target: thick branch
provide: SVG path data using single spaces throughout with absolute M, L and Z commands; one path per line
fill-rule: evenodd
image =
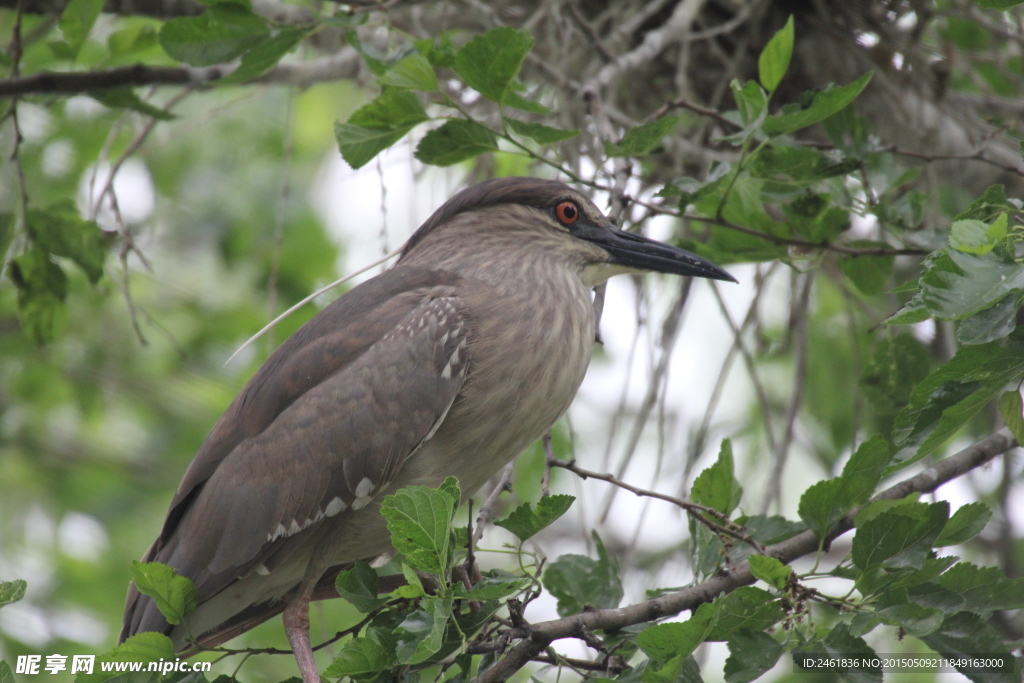
M 23 77 L 0 80 L 0 98 L 20 97 L 28 95 L 77 94 L 112 88 L 159 85 L 198 86 L 208 85 L 230 74 L 234 69 L 234 65 L 220 65 L 202 68 L 186 67 L 148 66 L 136 63 L 136 65 L 88 72 L 42 72 Z M 329 57 L 297 64 L 280 64 L 251 83 L 292 85 L 304 88 L 320 82 L 354 77 L 358 74 L 359 64 L 358 52 L 348 47 Z
M 505 681 L 542 652 L 555 640 L 573 637 L 586 630 L 614 630 L 675 615 L 684 610 L 692 610 L 722 594 L 755 582 L 748 563 L 744 562 L 695 586 L 623 608 L 596 610 L 569 617 L 531 625 L 518 644 L 501 660 L 476 679 L 475 683 L 499 683 Z M 932 492 L 940 486 L 986 463 L 1017 445 L 1009 430 L 1004 428 L 964 450 L 878 494 L 872 500 L 897 500 L 913 493 Z M 820 541 L 812 531 L 806 531 L 786 541 L 769 547 L 765 553 L 787 563 L 816 551 Z M 829 542 L 853 528 L 855 510 L 838 523 L 825 541 Z

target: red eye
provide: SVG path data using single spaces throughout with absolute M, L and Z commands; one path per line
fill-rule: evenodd
M 568 226 L 574 224 L 579 218 L 580 212 L 575 203 L 571 201 L 562 201 L 555 209 L 555 214 L 558 220 L 564 225 Z

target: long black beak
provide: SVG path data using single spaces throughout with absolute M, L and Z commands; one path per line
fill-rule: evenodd
M 610 225 L 581 225 L 572 232 L 577 237 L 589 241 L 600 246 L 610 254 L 612 263 L 631 268 L 662 273 L 696 277 L 735 282 L 739 282 L 726 271 L 707 260 L 688 251 L 636 234 L 620 230 Z

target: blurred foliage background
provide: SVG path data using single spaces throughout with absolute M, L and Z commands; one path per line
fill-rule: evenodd
M 837 474 L 858 444 L 881 432 L 904 460 L 937 457 L 994 432 L 1004 422 L 995 400 L 1021 378 L 1011 375 L 928 449 L 916 435 L 980 389 L 972 383 L 955 400 L 911 392 L 961 348 L 982 342 L 996 364 L 1020 318 L 1019 269 L 1024 14 L 1012 1 L 924 0 L 846 2 L 727 0 L 352 2 L 253 0 L 264 33 L 282 41 L 258 65 L 238 36 L 205 35 L 191 44 L 165 28 L 205 11 L 194 1 L 0 0 L 0 108 L 0 256 L 0 580 L 27 579 L 26 599 L 0 610 L 0 655 L 97 653 L 115 644 L 131 561 L 140 557 L 159 529 L 173 490 L 210 427 L 272 348 L 350 284 L 308 303 L 226 366 L 230 353 L 269 320 L 316 289 L 394 249 L 449 195 L 468 182 L 496 175 L 538 175 L 578 180 L 627 228 L 672 240 L 730 266 L 742 285 L 732 290 L 659 278 L 623 278 L 608 289 L 601 347 L 578 402 L 554 433 L 554 454 L 678 496 L 732 436 L 746 512 L 796 516 L 799 494 L 812 482 Z M 687 525 L 669 506 L 647 505 L 556 469 L 553 488 L 578 495 L 577 508 L 536 541 L 546 555 L 594 552 L 589 529 L 596 529 L 621 565 L 628 604 L 652 587 L 681 585 L 695 578 Z M 955 505 L 982 500 L 995 513 L 984 531 L 957 551 L 1016 578 L 1024 565 L 1020 456 L 1012 453 L 940 492 Z M 441 76 L 436 90 L 413 88 L 431 122 L 350 170 L 351 140 L 334 128 L 397 81 L 393 68 L 414 53 Z M 500 25 L 522 29 L 534 40 L 507 104 L 480 95 L 450 60 L 470 39 Z M 30 282 L 27 260 L 10 266 L 42 243 L 31 212 L 99 225 L 102 272 L 90 272 L 83 247 L 50 248 L 43 258 L 65 274 Z M 477 148 L 444 148 L 449 157 L 428 159 L 419 141 L 451 116 L 493 130 Z M 856 83 L 874 73 L 854 103 L 800 128 L 772 133 L 764 121 L 815 110 L 815 95 Z M 758 56 L 791 15 L 795 25 L 791 62 L 778 84 L 766 85 Z M 502 509 L 539 496 L 545 460 L 539 443 L 517 461 L 514 490 Z M 348 604 L 335 600 L 314 610 L 314 632 L 332 633 L 357 618 Z M 264 657 L 242 669 L 242 680 L 280 680 L 295 673 L 291 658 Z M 1024 639 L 1021 613 L 995 612 L 988 621 L 1007 642 Z M 279 622 L 272 621 L 240 639 L 254 646 L 284 645 Z M 580 132 L 561 142 L 509 119 Z M 249 70 L 242 84 L 220 84 L 240 57 Z M 950 265 L 947 249 L 985 261 Z M 512 537 L 496 529 L 484 539 L 494 548 Z M 538 602 L 536 618 L 555 613 L 551 598 Z M 901 648 L 889 628 L 878 651 Z M 991 283 L 984 275 L 1000 264 L 1009 270 Z M 760 79 L 772 101 L 746 87 Z M 724 660 L 721 643 L 700 656 Z M 209 56 L 217 39 L 234 49 Z M 217 665 L 230 675 L 242 657 Z

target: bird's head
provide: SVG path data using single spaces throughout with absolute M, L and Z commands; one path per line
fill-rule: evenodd
M 535 178 L 509 177 L 485 181 L 461 191 L 439 208 L 412 236 L 404 247 L 401 259 L 412 258 L 416 252 L 429 249 L 444 253 L 446 242 L 450 250 L 456 244 L 477 250 L 481 247 L 529 244 L 532 249 L 572 263 L 584 284 L 594 286 L 617 274 L 625 273 L 656 272 L 737 282 L 729 273 L 705 259 L 683 249 L 619 229 L 584 195 L 561 182 Z

